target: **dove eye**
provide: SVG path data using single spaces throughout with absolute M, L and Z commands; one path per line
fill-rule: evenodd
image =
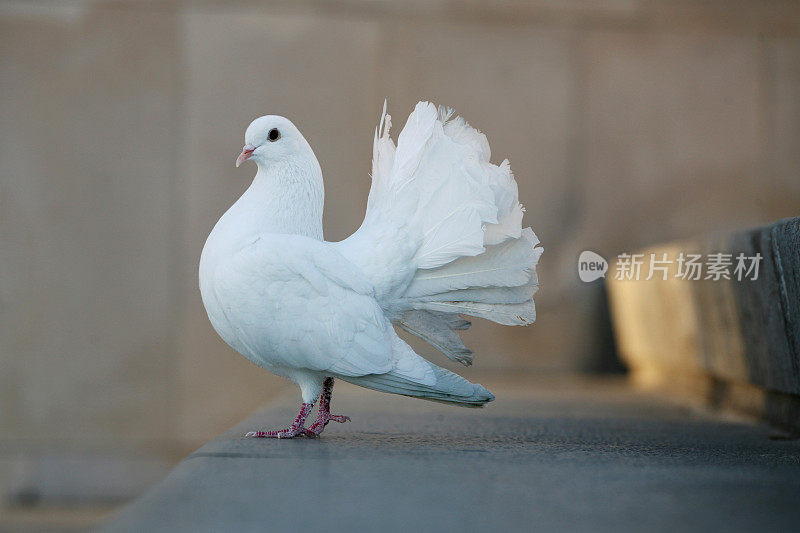
M 268 133 L 268 139 L 270 142 L 274 142 L 280 139 L 281 136 L 279 130 L 276 128 L 272 128 Z

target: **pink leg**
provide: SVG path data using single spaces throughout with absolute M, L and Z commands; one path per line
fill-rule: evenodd
M 313 407 L 314 403 L 302 403 L 299 413 L 290 427 L 282 430 L 266 431 L 256 431 L 248 432 L 244 437 L 277 438 L 291 438 L 303 435 L 314 437 L 317 435 L 304 427 L 305 421 Z
M 331 421 L 342 423 L 349 421 L 349 417 L 341 415 L 334 415 L 330 413 L 330 404 L 334 379 L 328 376 L 323 383 L 323 389 L 320 395 L 320 400 L 317 420 L 306 430 L 315 436 L 319 435 L 324 429 L 327 424 Z

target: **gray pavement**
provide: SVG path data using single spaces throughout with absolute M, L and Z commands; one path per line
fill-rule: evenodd
M 702 413 L 628 388 L 621 380 L 534 380 L 485 377 L 481 382 L 496 393 L 498 400 L 484 409 L 472 410 L 365 391 L 337 381 L 332 412 L 350 415 L 354 421 L 345 425 L 331 424 L 320 439 L 273 440 L 240 438 L 246 430 L 284 426 L 294 415 L 294 395 L 260 412 L 187 457 L 168 478 L 105 525 L 107 531 L 265 531 L 284 529 L 340 531 L 481 531 L 486 529 L 537 531 L 796 531 L 800 528 L 800 444 L 760 424 Z

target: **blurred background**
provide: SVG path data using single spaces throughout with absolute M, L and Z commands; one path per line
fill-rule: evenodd
M 360 225 L 366 203 L 373 131 L 386 97 L 397 133 L 418 99 L 450 105 L 489 137 L 495 162 L 510 158 L 530 224 L 543 242 L 537 324 L 523 329 L 477 323 L 465 338 L 477 353 L 475 366 L 462 372 L 468 377 L 503 372 L 619 372 L 601 284 L 581 284 L 576 269 L 578 253 L 588 248 L 608 258 L 652 243 L 762 224 L 800 213 L 800 6 L 797 2 L 616 0 L 598 3 L 577 0 L 429 1 L 331 0 L 270 2 L 90 1 L 43 2 L 8 0 L 0 3 L 0 495 L 7 506 L 41 503 L 111 505 L 135 495 L 166 472 L 174 461 L 291 387 L 232 352 L 210 328 L 197 289 L 197 263 L 205 238 L 218 218 L 249 185 L 255 166 L 233 167 L 248 122 L 265 113 L 286 115 L 299 127 L 317 153 L 326 181 L 326 240 L 342 240 Z

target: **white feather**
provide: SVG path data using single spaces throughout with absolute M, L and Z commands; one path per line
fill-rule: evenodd
M 412 327 L 400 317 L 410 308 L 469 314 L 501 323 L 526 324 L 536 316 L 530 299 L 539 287 L 535 269 L 542 251 L 537 236 L 528 228 L 522 230 L 523 206 L 519 203 L 517 185 L 507 159 L 497 166 L 490 163 L 491 152 L 486 136 L 473 128 L 450 108 L 440 107 L 434 115 L 432 104 L 421 102 L 415 108 L 402 132 L 396 149 L 389 136 L 385 107 L 377 129 L 373 150 L 373 180 L 367 217 L 358 232 L 342 243 L 342 253 L 358 264 L 373 281 L 382 304 L 394 321 L 452 358 L 460 349 L 453 341 L 454 332 L 449 329 Z
M 528 325 L 533 323 L 536 317 L 535 306 L 533 299 L 523 303 L 515 304 L 493 304 L 457 301 L 447 302 L 420 302 L 414 303 L 414 308 L 423 310 L 436 311 L 447 313 L 460 313 L 479 318 L 484 318 L 503 325 Z
M 397 323 L 398 326 L 430 344 L 449 358 L 467 366 L 471 365 L 473 360 L 473 352 L 467 348 L 455 330 L 468 328 L 470 323 L 453 315 L 420 310 L 413 310 L 405 313 Z
M 507 241 L 497 245 L 487 247 L 486 252 L 477 256 L 462 258 L 437 269 L 423 270 L 418 271 L 404 295 L 411 299 L 455 290 L 482 287 L 514 287 L 528 284 L 543 248 L 536 246 L 538 240 L 529 227 L 525 229 L 524 238 Z

